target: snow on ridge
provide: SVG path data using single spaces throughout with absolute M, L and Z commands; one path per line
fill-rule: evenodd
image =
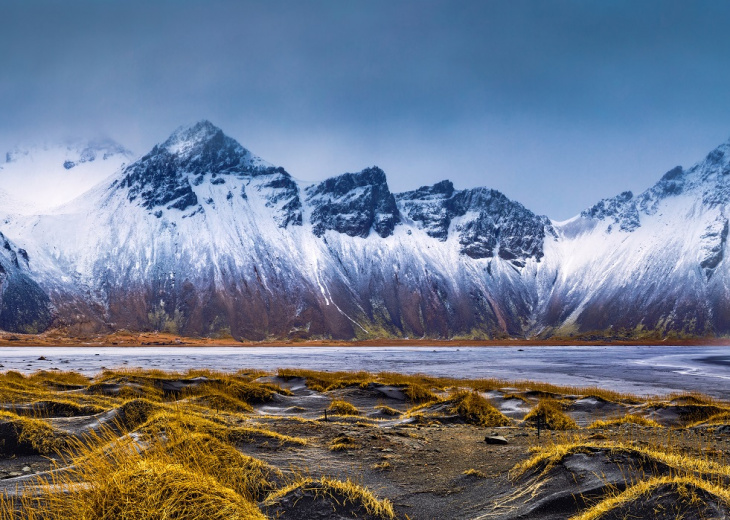
M 320 330 L 325 335 L 350 328 L 358 334 L 371 330 L 374 324 L 404 333 L 472 334 L 472 330 L 503 330 L 516 334 L 543 331 L 597 330 L 607 327 L 720 327 L 711 315 L 692 318 L 686 309 L 717 304 L 719 291 L 730 285 L 727 252 L 728 221 L 726 211 L 730 148 L 721 148 L 690 169 L 674 169 L 638 197 L 628 193 L 599 202 L 591 210 L 563 222 L 551 222 L 491 189 L 455 190 L 449 181 L 403 194 L 390 194 L 384 172 L 372 168 L 317 183 L 296 182 L 283 168 L 258 167 L 251 153 L 205 120 L 179 130 L 149 154 L 53 214 L 5 219 L 3 231 L 30 254 L 30 268 L 44 289 L 60 294 L 77 293 L 134 324 L 160 315 L 167 321 L 217 313 L 250 312 L 255 314 L 223 319 L 221 327 L 260 327 L 263 331 Z M 168 170 L 189 189 L 190 205 L 176 208 L 177 197 L 142 205 L 123 180 L 136 166 L 145 182 Z M 146 302 L 132 318 L 106 305 L 124 300 L 127 291 L 136 291 L 129 302 Z M 150 170 L 140 167 L 153 156 L 157 161 Z M 98 161 L 77 164 L 70 172 Z M 142 186 L 154 191 L 158 186 L 151 182 Z
M 92 141 L 84 141 L 55 145 L 43 145 L 28 147 L 18 147 L 5 154 L 5 160 L 0 171 L 0 189 L 18 203 L 2 209 L 4 213 L 36 214 L 49 211 L 78 197 L 115 172 L 124 164 L 129 162 L 133 156 L 129 150 L 111 139 Z

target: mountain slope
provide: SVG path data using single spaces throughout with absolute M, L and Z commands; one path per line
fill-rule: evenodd
M 68 202 L 82 194 L 117 171 L 122 164 L 130 162 L 133 157 L 132 153 L 114 141 L 104 140 L 92 142 L 80 142 L 56 146 L 47 146 L 17 147 L 0 158 L 0 200 L 3 204 L 2 211 L 8 213 L 34 214 L 40 212 L 46 212 L 52 208 Z
M 730 144 L 726 143 L 709 154 L 707 158 L 686 171 L 678 167 L 665 174 L 653 187 L 636 197 L 629 192 L 599 203 L 562 226 L 556 226 L 562 237 L 555 259 L 560 265 L 560 274 L 545 304 L 545 322 L 565 330 L 591 330 L 623 327 L 665 331 L 678 331 L 698 335 L 727 334 L 730 329 L 729 291 L 730 273 L 726 259 L 728 226 L 727 205 L 730 200 Z
M 30 259 L 26 251 L 15 246 L 0 232 L 0 329 L 12 332 L 35 333 L 42 332 L 51 324 L 52 312 L 50 299 L 40 287 L 29 277 Z
M 80 333 L 121 329 L 164 330 L 187 335 L 229 335 L 250 339 L 281 337 L 363 338 L 368 337 L 491 337 L 566 334 L 585 331 L 652 330 L 703 335 L 730 333 L 727 254 L 730 144 L 723 145 L 689 170 L 674 169 L 639 197 L 627 192 L 600 202 L 569 221 L 556 224 L 489 188 L 456 190 L 450 180 L 401 194 L 390 193 L 385 173 L 376 166 L 316 183 L 297 182 L 287 171 L 261 160 L 207 121 L 178 129 L 171 137 L 76 200 L 44 215 L 8 215 L 1 228 L 33 258 L 26 272 L 52 301 L 53 324 Z

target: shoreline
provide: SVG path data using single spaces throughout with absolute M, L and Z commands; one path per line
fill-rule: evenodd
M 46 333 L 32 334 L 0 333 L 0 347 L 140 347 L 147 346 L 170 347 L 285 347 L 467 347 L 596 346 L 730 346 L 730 338 L 705 337 L 687 338 L 652 338 L 638 339 L 587 337 L 557 337 L 546 339 L 528 339 L 516 338 L 485 340 L 453 339 L 409 339 L 391 338 L 360 340 L 305 340 L 291 339 L 252 341 L 238 341 L 233 338 L 194 338 L 165 333 L 144 332 L 138 333 L 125 332 L 84 337 L 77 337 L 55 331 Z

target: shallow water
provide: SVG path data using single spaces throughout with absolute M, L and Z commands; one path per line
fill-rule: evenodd
M 535 380 L 564 385 L 595 386 L 643 395 L 663 394 L 681 391 L 697 391 L 722 398 L 730 398 L 730 347 L 618 346 L 553 346 L 545 347 L 254 347 L 0 347 L 0 370 L 13 370 L 28 373 L 43 369 L 73 370 L 92 375 L 106 368 L 135 367 L 182 371 L 195 368 L 206 368 L 228 371 L 248 368 L 274 371 L 279 368 L 300 368 L 331 371 L 342 370 L 390 371 L 462 378 L 499 378 L 509 380 Z

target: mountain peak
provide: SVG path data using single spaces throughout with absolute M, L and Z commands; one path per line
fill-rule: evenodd
M 202 120 L 198 122 L 190 125 L 184 125 L 177 128 L 161 146 L 163 148 L 174 154 L 180 154 L 185 152 L 196 146 L 217 139 L 225 139 L 226 137 L 221 129 L 217 127 L 207 120 Z
M 277 173 L 289 177 L 283 168 L 278 169 L 254 155 L 234 139 L 224 134 L 222 130 L 206 119 L 194 124 L 180 127 L 172 133 L 166 141 L 156 146 L 146 155 L 125 169 L 120 188 L 129 188 L 128 197 L 130 202 L 140 197 L 144 207 L 151 211 L 161 208 L 184 210 L 198 204 L 198 199 L 192 186 L 199 186 L 206 181 L 212 184 L 220 184 L 226 182 L 218 176 L 232 176 L 240 178 Z

